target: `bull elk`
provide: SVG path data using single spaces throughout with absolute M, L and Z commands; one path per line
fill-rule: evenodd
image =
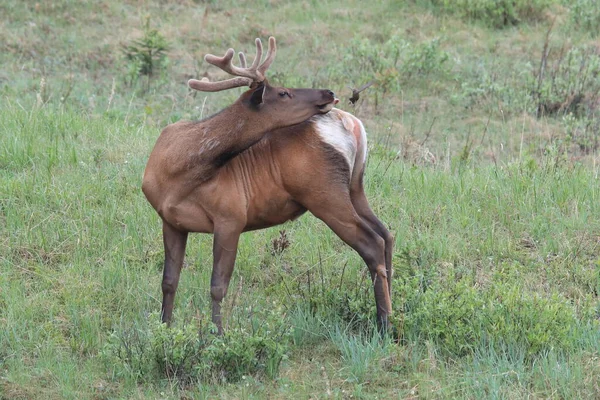
M 333 107 L 338 101 L 330 90 L 298 89 L 271 86 L 264 77 L 276 54 L 276 40 L 271 36 L 266 59 L 261 63 L 262 43 L 256 38 L 257 54 L 251 66 L 247 67 L 245 55 L 239 53 L 241 67 L 233 66 L 234 51 L 230 48 L 222 58 L 207 54 L 205 60 L 235 77 L 223 81 L 211 82 L 206 78 L 188 81 L 189 88 L 201 91 L 212 92 L 244 86 L 250 86 L 233 104 L 214 115 L 199 121 L 181 121 L 167 126 L 161 133 L 149 158 L 144 175 L 142 189 L 147 199 L 162 219 L 165 256 L 162 286 L 162 322 L 170 323 L 174 299 L 180 276 L 189 232 L 213 233 L 214 237 L 213 248 L 213 267 L 211 280 L 212 320 L 222 334 L 221 302 L 227 292 L 235 261 L 239 237 L 242 232 L 270 227 L 295 219 L 308 210 L 324 222 L 345 242 L 358 252 L 369 268 L 374 288 L 379 327 L 386 327 L 391 313 L 392 236 L 369 207 L 363 188 L 363 177 L 367 152 L 366 135 L 362 122 L 350 114 Z

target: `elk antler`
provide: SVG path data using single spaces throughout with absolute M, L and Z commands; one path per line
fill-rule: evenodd
M 188 82 L 189 87 L 196 90 L 210 92 L 214 92 L 242 86 L 249 86 L 254 82 L 262 82 L 265 78 L 264 74 L 270 66 L 274 59 L 276 54 L 276 42 L 274 37 L 270 37 L 267 55 L 264 61 L 260 62 L 262 57 L 263 49 L 261 40 L 259 38 L 255 39 L 257 54 L 252 64 L 248 69 L 245 56 L 241 51 L 239 54 L 241 68 L 233 65 L 232 60 L 235 52 L 232 48 L 228 49 L 223 57 L 218 57 L 208 53 L 204 59 L 209 63 L 236 77 L 217 82 L 210 82 L 206 77 L 201 80 L 190 79 Z

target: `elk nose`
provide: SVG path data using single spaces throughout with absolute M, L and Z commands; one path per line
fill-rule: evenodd
M 327 90 L 327 93 L 331 96 L 335 98 L 335 95 L 333 91 L 329 90 Z

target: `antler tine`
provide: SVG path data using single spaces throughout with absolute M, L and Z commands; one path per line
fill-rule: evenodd
M 259 66 L 262 56 L 263 51 L 262 42 L 259 37 L 255 39 L 256 49 L 256 55 L 250 68 L 251 70 L 256 71 Z M 264 75 L 262 78 L 264 79 Z
M 270 66 L 274 59 L 276 55 L 277 48 L 276 45 L 276 41 L 275 39 L 272 35 L 269 39 L 269 43 L 267 55 L 264 62 L 262 63 L 258 69 L 259 73 L 264 76 L 266 71 Z
M 189 87 L 195 90 L 207 92 L 215 92 L 243 86 L 250 86 L 254 80 L 246 77 L 235 77 L 222 81 L 214 82 L 210 82 L 206 77 L 201 80 L 191 79 L 187 82 Z
M 276 52 L 276 43 L 274 37 L 270 37 L 268 50 L 266 60 L 261 63 L 263 51 L 262 42 L 258 37 L 255 41 L 256 47 L 256 55 L 251 66 L 247 68 L 247 61 L 243 52 L 239 52 L 240 68 L 233 65 L 232 60 L 235 53 L 232 48 L 228 49 L 222 58 L 211 54 L 205 54 L 205 61 L 236 77 L 217 82 L 210 82 L 206 77 L 201 80 L 190 79 L 188 82 L 189 87 L 196 90 L 210 92 L 214 92 L 242 86 L 249 86 L 254 82 L 261 82 L 265 79 L 264 74 L 271 64 L 274 59 Z
M 242 68 L 247 68 L 247 65 L 246 58 L 243 52 L 239 52 L 238 57 L 239 55 L 240 64 Z
M 242 68 L 234 66 L 232 62 L 232 59 L 235 53 L 233 49 L 229 48 L 223 57 L 218 57 L 208 53 L 205 57 L 205 61 L 211 64 L 216 66 L 226 72 L 232 75 L 236 76 L 249 78 L 255 81 L 261 81 L 265 78 L 260 74 L 258 74 L 256 70 L 251 68 Z

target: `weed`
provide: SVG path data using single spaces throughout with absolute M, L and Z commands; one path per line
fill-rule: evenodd
M 533 61 L 511 76 L 502 76 L 502 71 L 491 69 L 487 66 L 481 66 L 475 69 L 472 78 L 461 83 L 461 96 L 466 107 L 475 107 L 484 104 L 489 105 L 489 112 L 500 112 L 504 116 L 525 111 L 540 118 L 551 116 L 564 116 L 569 114 L 574 117 L 584 119 L 580 125 L 585 126 L 585 134 L 574 135 L 579 137 L 585 136 L 584 141 L 588 141 L 596 135 L 595 126 L 591 121 L 597 112 L 600 95 L 600 84 L 598 78 L 600 74 L 600 55 L 594 46 L 580 46 L 570 47 L 566 44 L 561 48 L 557 49 L 550 47 L 548 35 L 543 47 L 541 59 L 537 68 L 533 69 Z M 582 147 L 588 147 L 590 143 L 582 143 Z M 572 131 L 572 124 L 567 128 Z M 565 122 L 570 122 L 568 118 Z
M 442 50 L 439 37 L 432 40 L 412 46 L 408 46 L 408 50 L 401 68 L 407 79 L 413 78 L 417 76 L 424 77 L 435 74 L 442 74 L 446 72 L 449 57 L 448 53 Z
M 327 330 L 328 324 L 308 308 L 298 305 L 288 316 L 288 318 L 292 327 L 291 336 L 293 344 L 297 346 L 302 346 L 313 345 L 327 338 Z
M 372 376 L 380 371 L 380 362 L 383 357 L 389 353 L 389 349 L 390 343 L 378 333 L 375 329 L 371 329 L 362 333 L 356 334 L 349 333 L 348 329 L 343 329 L 337 324 L 329 333 L 330 340 L 341 354 L 350 381 L 361 383 L 369 380 Z
M 590 116 L 586 116 L 578 118 L 571 113 L 570 113 L 562 117 L 562 122 L 566 130 L 566 140 L 576 146 L 579 151 L 584 154 L 593 154 L 598 150 L 600 138 L 600 123 L 595 113 Z
M 280 230 L 279 233 L 280 233 L 279 237 L 272 240 L 272 245 L 271 254 L 274 255 L 279 255 L 285 251 L 290 245 L 290 242 L 287 236 L 287 234 L 285 230 Z

